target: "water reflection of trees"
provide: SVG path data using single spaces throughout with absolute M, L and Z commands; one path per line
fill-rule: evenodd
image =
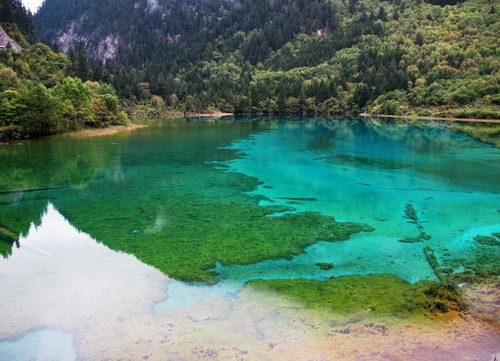
M 102 198 L 111 198 L 110 203 L 122 198 L 147 197 L 162 187 L 174 189 L 185 194 L 196 191 L 196 183 L 211 182 L 206 179 L 194 179 L 195 175 L 186 173 L 186 166 L 194 160 L 202 164 L 204 160 L 215 160 L 224 161 L 234 157 L 234 152 L 217 150 L 219 146 L 226 145 L 239 138 L 269 128 L 267 123 L 242 120 L 236 125 L 232 122 L 222 120 L 204 121 L 201 128 L 199 119 L 170 119 L 167 124 L 162 120 L 151 120 L 149 128 L 133 134 L 122 134 L 111 137 L 76 139 L 62 137 L 7 144 L 0 147 L 0 241 L 0 254 L 8 256 L 19 235 L 26 235 L 31 225 L 38 225 L 49 201 L 62 210 L 82 204 L 91 208 Z M 98 210 L 94 222 L 103 222 L 108 215 Z M 125 179 L 125 169 L 138 171 L 128 173 L 130 179 Z M 99 184 L 89 188 L 92 181 Z M 175 170 L 184 167 L 183 173 Z M 149 143 L 155 144 L 153 152 Z
M 120 155 L 116 153 L 111 154 L 104 149 L 103 142 L 63 139 L 58 140 L 50 139 L 43 139 L 34 141 L 9 144 L 2 147 L 0 153 L 0 162 L 2 170 L 0 174 L 0 253 L 5 256 L 10 253 L 10 248 L 19 234 L 27 234 L 31 224 L 38 225 L 49 200 L 54 196 L 54 192 L 66 189 L 72 189 L 83 187 L 97 177 L 103 174 L 108 170 L 118 168 L 120 163 Z

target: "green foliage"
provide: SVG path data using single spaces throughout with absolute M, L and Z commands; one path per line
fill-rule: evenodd
M 32 15 L 24 6 L 22 0 L 0 0 L 0 24 L 8 34 L 22 46 L 26 46 L 30 43 L 33 43 L 37 41 L 37 37 Z
M 333 113 L 367 111 L 401 115 L 406 114 L 457 115 L 461 107 L 498 111 L 498 103 L 487 97 L 498 95 L 498 74 L 500 51 L 497 40 L 499 19 L 486 0 L 435 0 L 380 3 L 372 0 L 340 1 L 315 0 L 307 3 L 296 1 L 242 0 L 237 2 L 214 0 L 207 2 L 193 1 L 191 6 L 182 6 L 179 2 L 160 1 L 158 11 L 145 11 L 145 3 L 103 1 L 88 0 L 67 4 L 62 0 L 47 0 L 35 19 L 44 38 L 53 42 L 72 20 L 78 20 L 76 32 L 89 40 L 85 48 L 90 58 L 99 58 L 99 42 L 110 33 L 117 33 L 128 42 L 105 67 L 97 66 L 98 71 L 89 70 L 89 77 L 95 80 L 111 80 L 119 95 L 134 103 L 150 106 L 153 95 L 163 99 L 162 110 L 196 112 L 214 109 L 239 113 Z M 83 54 L 82 43 L 73 43 L 73 47 Z M 490 116 L 494 113 L 481 112 L 477 116 Z M 148 83 L 147 93 L 141 84 Z M 165 34 L 168 41 L 157 36 Z
M 408 102 L 407 97 L 405 92 L 400 90 L 396 90 L 387 93 L 379 97 L 373 102 L 371 107 L 371 111 L 376 113 L 387 114 L 402 115 L 408 112 Z
M 114 88 L 109 84 L 94 82 L 82 83 L 88 76 L 87 60 L 84 46 L 80 42 L 76 56 L 70 57 L 52 50 L 46 45 L 39 43 L 29 45 L 37 40 L 31 14 L 27 11 L 19 0 L 0 0 L 0 24 L 10 36 L 23 46 L 22 52 L 16 52 L 12 49 L 0 49 L 0 138 L 20 138 L 58 133 L 90 126 L 122 125 L 128 123 L 127 116 L 122 111 Z M 98 67 L 93 67 L 94 71 L 98 73 Z
M 81 79 L 71 76 L 71 62 L 65 54 L 56 53 L 43 44 L 36 44 L 25 49 L 20 53 L 14 53 L 8 50 L 0 53 L 0 57 L 4 59 L 4 64 L 0 66 L 0 135 L 9 138 L 19 138 L 52 134 L 81 129 L 87 126 L 100 127 L 108 125 L 123 125 L 128 123 L 128 118 L 121 110 L 120 104 L 114 89 L 111 85 L 94 82 L 83 83 Z
M 154 113 L 220 111 L 242 113 L 349 113 L 361 111 L 399 115 L 414 114 L 457 116 L 498 117 L 500 50 L 498 43 L 499 21 L 495 7 L 485 0 L 427 0 L 413 0 L 382 3 L 372 0 L 323 0 L 303 1 L 242 0 L 237 2 L 224 0 L 192 1 L 185 7 L 182 2 L 161 0 L 156 11 L 147 11 L 146 2 L 85 0 L 68 3 L 64 0 L 46 0 L 35 19 L 43 39 L 52 44 L 73 24 L 73 42 L 61 44 L 70 57 L 63 57 L 42 47 L 33 47 L 23 59 L 30 67 L 22 67 L 18 60 L 0 53 L 3 62 L 21 77 L 33 78 L 32 71 L 48 89 L 68 76 L 77 76 L 81 79 L 112 83 L 120 97 L 127 99 L 127 104 L 154 109 Z M 119 51 L 113 51 L 112 42 L 117 40 Z M 100 109 L 102 102 L 96 101 L 93 108 Z M 6 81 L 0 76 L 0 88 Z M 102 55 L 112 49 L 112 55 Z M 104 121 L 93 119 L 97 125 Z
M 10 88 L 18 88 L 20 84 L 19 80 L 16 73 L 10 68 L 0 68 L 0 91 L 2 91 L 6 90 Z

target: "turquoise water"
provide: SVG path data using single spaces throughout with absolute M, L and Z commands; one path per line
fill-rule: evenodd
M 129 317 L 161 316 L 170 309 L 187 308 L 205 302 L 236 302 L 247 281 L 257 279 L 287 279 L 304 278 L 322 280 L 347 275 L 394 274 L 411 283 L 426 280 L 439 280 L 424 253 L 424 247 L 431 247 L 441 267 L 449 273 L 495 267 L 499 258 L 498 246 L 483 245 L 473 238 L 479 235 L 494 237 L 500 230 L 500 150 L 449 130 L 445 123 L 408 123 L 395 121 L 327 120 L 244 118 L 215 121 L 178 119 L 152 122 L 150 127 L 111 136 L 79 139 L 59 138 L 20 142 L 0 146 L 0 252 L 0 287 L 12 297 L 0 300 L 0 359 L 74 360 L 76 341 L 81 352 L 95 342 L 94 336 Z M 46 338 L 60 340 L 65 347 L 56 352 Z M 416 212 L 413 220 L 408 218 L 408 206 Z M 331 240 L 321 241 L 328 232 L 335 234 Z
M 282 278 L 311 277 L 320 279 L 348 274 L 393 273 L 413 283 L 423 279 L 436 280 L 435 276 L 422 251 L 423 246 L 431 246 L 437 253 L 438 258 L 453 267 L 460 268 L 459 262 L 453 262 L 479 250 L 474 237 L 481 234 L 491 234 L 500 230 L 500 150 L 480 143 L 466 136 L 453 133 L 445 129 L 442 124 L 413 124 L 359 121 L 310 123 L 297 121 L 277 124 L 271 131 L 261 133 L 235 143 L 230 148 L 245 156 L 230 162 L 231 170 L 256 177 L 264 183 L 251 193 L 267 197 L 261 204 L 291 204 L 299 211 L 312 211 L 330 215 L 341 221 L 365 222 L 374 227 L 375 232 L 353 235 L 351 242 L 333 243 L 320 242 L 306 249 L 306 253 L 288 261 L 283 260 L 269 261 L 247 267 L 233 266 L 218 269 L 223 278 L 254 278 L 263 277 Z M 425 230 L 432 238 L 424 242 L 402 243 L 397 240 L 418 235 L 417 227 L 405 218 L 404 206 L 412 203 Z M 334 267 L 326 273 L 313 265 L 320 262 L 332 263 Z M 291 201 L 283 198 L 311 198 L 315 201 Z M 324 148 L 312 147 L 319 138 Z
M 270 260 L 246 266 L 235 265 L 227 266 L 218 265 L 215 269 L 222 281 L 208 292 L 199 285 L 189 287 L 184 284 L 172 285 L 172 292 L 182 297 L 181 306 L 200 300 L 201 294 L 231 298 L 247 281 L 254 279 L 282 279 L 307 278 L 324 280 L 345 275 L 388 273 L 395 274 L 411 283 L 426 280 L 438 280 L 423 251 L 424 247 L 431 246 L 442 265 L 457 271 L 465 270 L 464 260 L 476 261 L 485 252 L 493 252 L 491 258 L 483 262 L 490 266 L 498 261 L 498 249 L 479 246 L 473 237 L 500 232 L 500 151 L 469 138 L 446 130 L 442 124 L 394 124 L 390 122 L 352 121 L 343 122 L 317 121 L 313 122 L 291 121 L 274 124 L 272 128 L 231 144 L 228 149 L 236 150 L 241 157 L 228 161 L 229 171 L 241 173 L 258 178 L 262 183 L 251 194 L 265 197 L 261 205 L 289 205 L 300 211 L 320 212 L 341 221 L 353 221 L 367 223 L 375 228 L 375 232 L 354 234 L 349 242 L 319 242 L 305 249 L 305 253 L 289 259 Z M 405 216 L 404 208 L 409 202 L 413 204 L 426 231 L 432 238 L 423 242 L 409 243 L 398 242 L 403 238 L 417 236 L 418 230 Z M 176 296 L 158 304 L 155 308 L 169 307 Z M 327 271 L 318 267 L 318 263 L 332 264 L 332 268 Z M 309 200 L 288 200 L 294 198 L 305 198 Z

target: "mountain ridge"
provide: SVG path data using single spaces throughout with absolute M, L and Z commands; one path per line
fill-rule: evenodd
M 83 43 L 89 57 L 105 63 L 104 71 L 122 96 L 132 103 L 150 103 L 153 95 L 161 98 L 165 107 L 187 111 L 212 109 L 240 113 L 316 113 L 327 114 L 365 111 L 392 114 L 412 113 L 421 115 L 498 117 L 498 70 L 500 62 L 499 23 L 495 5 L 486 0 L 469 0 L 461 2 L 454 0 L 394 0 L 388 1 L 360 0 L 280 0 L 236 1 L 214 0 L 141 1 L 83 0 L 62 10 L 59 0 L 46 0 L 35 19 L 41 38 L 48 42 L 59 42 L 67 52 Z

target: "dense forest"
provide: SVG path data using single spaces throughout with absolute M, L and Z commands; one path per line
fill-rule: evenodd
M 151 115 L 173 112 L 195 113 L 200 112 L 334 114 L 363 112 L 400 115 L 406 114 L 488 118 L 500 119 L 500 24 L 497 5 L 489 0 L 392 0 L 383 2 L 372 0 L 233 0 L 124 0 L 85 0 L 69 2 L 62 0 L 46 0 L 35 17 L 24 8 L 20 0 L 0 0 L 0 27 L 24 49 L 18 53 L 13 49 L 0 49 L 0 133 L 12 137 L 48 134 L 128 122 L 123 106 L 131 113 Z M 40 39 L 50 46 L 37 43 Z
M 111 85 L 100 82 L 85 81 L 77 76 L 87 68 L 87 61 L 82 55 L 70 57 L 60 52 L 55 52 L 45 45 L 37 42 L 32 16 L 23 6 L 19 0 L 0 0 L 0 25 L 10 37 L 18 42 L 24 48 L 20 52 L 10 49 L 0 50 L 0 137 L 19 138 L 52 134 L 81 129 L 85 127 L 100 127 L 112 124 L 126 124 L 129 120 L 121 108 L 115 89 Z
M 145 105 L 184 112 L 219 111 L 241 113 L 306 113 L 323 114 L 367 112 L 398 115 L 407 114 L 492 118 L 500 118 L 499 72 L 500 64 L 500 25 L 497 4 L 489 0 L 394 0 L 386 1 L 364 0 L 172 0 L 85 0 L 70 2 L 63 0 L 46 0 L 35 19 L 40 37 L 56 49 L 60 48 L 72 56 L 88 57 L 92 63 L 79 76 L 84 79 L 110 82 L 130 105 Z
M 37 41 L 38 39 L 33 21 L 33 17 L 31 13 L 27 11 L 23 5 L 21 0 L 0 0 L 0 24 L 9 35 L 12 38 L 22 46 L 26 46 Z

